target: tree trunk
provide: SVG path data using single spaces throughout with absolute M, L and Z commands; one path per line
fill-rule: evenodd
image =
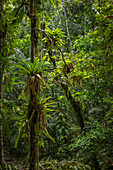
M 30 124 L 30 161 L 29 170 L 39 170 L 39 112 L 37 108 L 37 97 L 32 90 L 31 88 L 30 95 L 30 100 L 28 108 L 28 117 L 29 121 L 31 119 Z M 33 63 L 36 56 L 37 58 L 38 56 L 38 52 L 37 48 L 38 44 L 37 21 L 37 17 L 35 13 L 35 5 L 34 0 L 31 0 L 30 3 L 30 9 L 31 27 L 31 63 Z M 35 94 L 38 94 L 38 87 L 36 86 L 38 86 L 37 82 L 34 83 L 35 87 L 34 88 L 36 93 Z M 31 75 L 31 77 L 35 77 L 35 75 Z M 36 79 L 35 80 L 36 82 Z M 32 117 L 32 120 L 31 118 Z
M 0 162 L 1 168 L 4 163 L 4 159 L 3 148 L 3 139 L 2 124 L 2 101 L 1 103 L 2 97 L 2 81 L 3 73 L 2 60 L 4 56 L 4 44 L 3 46 L 4 41 L 3 43 L 4 35 L 1 29 L 0 32 Z M 1 12 L 4 13 L 3 8 L 3 4 L 2 0 L 0 0 L 0 18 L 1 22 L 2 20 Z
M 68 85 L 64 84 L 65 83 L 60 82 L 61 85 L 63 90 L 64 90 L 65 94 L 67 98 L 70 102 L 71 105 L 75 112 L 76 117 L 79 125 L 81 127 L 81 131 L 84 127 L 84 123 L 81 111 L 81 109 L 79 101 L 75 101 L 72 96 L 71 93 L 68 88 Z M 53 64 L 53 65 L 55 69 L 56 64 L 55 60 L 53 61 L 51 60 Z M 52 51 L 51 53 L 49 52 L 48 52 L 50 56 L 51 58 L 52 56 Z M 60 48 L 58 48 L 62 55 L 63 56 L 62 51 L 61 52 Z M 66 63 L 64 59 L 64 57 L 63 57 L 62 57 L 64 61 L 65 65 Z M 66 78 L 66 76 L 68 75 L 64 74 Z
M 75 112 L 76 117 L 79 125 L 81 127 L 81 131 L 84 127 L 84 123 L 83 118 L 81 113 L 81 109 L 79 101 L 75 101 L 72 96 L 69 90 L 68 91 L 68 86 L 65 84 L 61 83 L 61 85 L 63 89 L 68 100 L 70 101 L 71 105 L 73 108 Z

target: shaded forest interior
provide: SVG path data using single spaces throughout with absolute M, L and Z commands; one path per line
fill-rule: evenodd
M 39 170 L 45 169 L 60 170 L 72 169 L 113 170 L 113 2 L 110 0 L 19 0 L 0 0 L 0 170 L 14 170 L 18 169 Z

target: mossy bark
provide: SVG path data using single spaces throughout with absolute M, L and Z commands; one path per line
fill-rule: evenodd
M 36 82 L 34 84 L 35 87 L 33 88 L 37 91 L 33 92 L 33 89 L 30 90 L 30 100 L 28 108 L 28 117 L 29 121 L 31 118 L 30 125 L 30 161 L 29 170 L 39 170 L 39 126 L 38 128 L 39 120 L 39 114 L 37 106 L 37 97 L 39 89 L 38 90 L 38 85 L 36 79 L 35 80 Z M 37 17 L 35 13 L 35 2 L 36 1 L 32 0 L 30 2 L 30 9 L 31 27 L 31 63 L 33 63 L 36 56 L 37 58 L 38 56 L 38 42 L 37 21 Z M 32 73 L 31 73 L 31 77 L 36 75 L 32 75 Z
M 4 32 L 3 34 L 2 30 L 0 30 L 0 166 L 3 166 L 4 162 L 4 158 L 3 147 L 3 133 L 2 128 L 3 130 L 2 125 L 3 125 L 2 118 L 2 101 L 1 103 L 2 97 L 2 83 L 3 71 L 2 60 L 4 56 Z M 1 13 L 4 13 L 3 6 L 3 2 L 4 1 L 0 0 L 0 19 L 2 22 L 2 18 Z
M 84 127 L 84 123 L 81 111 L 81 107 L 79 101 L 75 101 L 72 96 L 70 91 L 68 90 L 68 86 L 65 84 L 61 83 L 62 88 L 64 91 L 67 98 L 70 102 L 72 107 L 74 108 L 72 109 L 76 112 L 75 113 L 79 126 L 81 127 L 81 131 Z

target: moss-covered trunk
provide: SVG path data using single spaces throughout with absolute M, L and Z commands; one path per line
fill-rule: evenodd
M 0 30 L 0 165 L 3 165 L 4 161 L 3 146 L 3 138 L 2 123 L 2 101 L 1 103 L 2 97 L 2 83 L 3 71 L 2 60 L 4 56 L 4 44 L 3 46 L 4 41 L 3 43 L 4 37 L 4 32 L 3 34 L 2 30 Z M 0 0 L 0 19 L 2 22 L 2 18 L 1 13 L 4 13 L 3 8 L 3 2 L 4 1 Z
M 78 123 L 81 128 L 81 131 L 84 127 L 84 123 L 81 111 L 82 110 L 80 105 L 79 101 L 75 101 L 72 96 L 70 91 L 69 90 L 67 85 L 62 83 L 61 82 L 62 89 L 63 89 L 68 100 L 69 101 L 70 101 L 72 107 L 75 112 L 75 113 Z
M 60 83 L 65 94 L 73 109 L 75 113 L 76 118 L 79 126 L 81 127 L 81 131 L 82 131 L 85 125 L 84 126 L 84 122 L 82 114 L 82 109 L 80 105 L 79 101 L 75 101 L 74 98 L 73 98 L 71 93 L 69 89 L 68 90 L 68 85 L 64 83 L 63 84 L 61 80 Z M 66 63 L 64 59 L 64 57 L 61 50 L 59 49 L 61 48 L 58 48 L 62 55 L 63 61 L 65 65 Z M 56 64 L 55 60 L 51 60 L 51 62 L 53 63 L 54 69 L 56 65 Z M 52 52 L 48 52 L 50 56 L 50 60 L 52 57 Z M 64 75 L 67 79 L 67 75 L 65 74 Z M 60 77 L 57 77 L 57 81 L 58 79 Z
M 30 100 L 28 108 L 28 118 L 30 122 L 30 161 L 29 170 L 39 170 L 39 137 L 39 130 L 38 126 L 39 122 L 39 113 L 37 107 L 37 96 L 39 93 L 38 84 L 36 80 L 35 75 L 32 75 L 32 72 L 30 76 L 32 81 L 33 77 L 34 79 L 34 88 L 30 90 Z M 36 28 L 37 30 L 37 17 L 35 13 L 35 2 L 36 1 L 32 0 L 30 2 L 30 9 L 31 27 L 31 63 L 35 62 L 34 61 L 35 57 L 38 57 L 38 49 L 37 51 L 38 43 L 38 34 Z M 35 93 L 34 91 L 33 89 L 35 89 Z

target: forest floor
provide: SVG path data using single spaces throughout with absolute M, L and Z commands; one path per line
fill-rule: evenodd
M 12 167 L 12 165 L 14 169 L 15 168 L 17 170 L 28 170 L 28 166 L 27 165 L 23 160 L 19 160 L 18 158 L 18 160 L 14 158 L 8 157 L 6 157 L 5 160 L 6 164 Z

